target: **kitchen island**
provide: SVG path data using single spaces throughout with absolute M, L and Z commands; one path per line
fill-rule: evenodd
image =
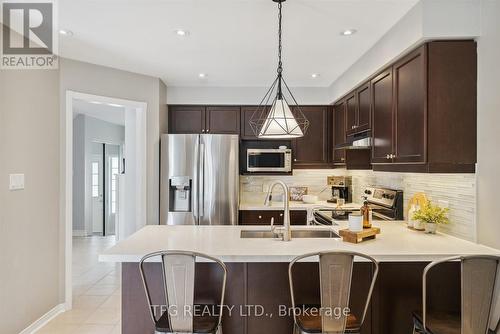
M 204 253 L 219 258 L 228 265 L 228 281 L 225 302 L 238 308 L 245 305 L 263 305 L 268 316 L 249 315 L 240 313 L 229 316 L 224 313 L 223 330 L 225 334 L 291 333 L 293 321 L 290 316 L 281 317 L 277 316 L 279 305 L 290 305 L 288 277 L 288 262 L 298 255 L 317 251 L 338 250 L 354 251 L 372 256 L 380 262 L 380 270 L 370 309 L 362 333 L 398 334 L 411 331 L 411 311 L 419 309 L 421 304 L 421 277 L 423 269 L 428 262 L 453 255 L 500 254 L 500 251 L 443 234 L 430 235 L 407 229 L 403 222 L 377 222 L 373 225 L 380 227 L 382 232 L 376 239 L 357 244 L 347 243 L 338 238 L 304 238 L 283 242 L 271 239 L 241 238 L 241 230 L 262 230 L 267 228 L 260 226 L 147 226 L 103 253 L 99 257 L 100 261 L 122 263 L 122 334 L 152 332 L 153 325 L 151 321 L 137 264 L 143 255 L 160 250 L 188 250 Z M 447 286 L 447 291 L 440 289 L 430 290 L 439 296 L 440 306 L 456 309 L 460 302 L 459 266 L 455 263 L 443 266 L 443 271 L 433 278 L 437 286 Z M 297 272 L 297 286 L 301 286 L 297 299 L 309 304 L 319 302 L 319 283 L 317 263 L 300 263 Z M 351 300 L 353 313 L 359 312 L 372 275 L 371 264 L 360 262 L 354 266 Z M 220 274 L 211 263 L 198 263 L 196 285 L 199 299 L 212 299 L 217 297 L 217 284 Z M 158 278 L 152 293 L 157 295 L 154 302 L 159 303 L 162 297 L 160 281 L 161 275 L 159 263 L 148 263 L 146 269 Z M 325 227 L 310 226 L 291 229 L 325 230 Z M 339 222 L 339 226 L 330 227 L 336 232 L 346 226 L 346 222 Z

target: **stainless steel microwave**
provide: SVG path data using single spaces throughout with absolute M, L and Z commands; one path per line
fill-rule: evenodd
M 281 149 L 247 149 L 247 167 L 246 165 L 247 172 L 291 172 L 292 168 L 291 163 L 291 157 L 292 153 L 290 149 L 279 148 Z

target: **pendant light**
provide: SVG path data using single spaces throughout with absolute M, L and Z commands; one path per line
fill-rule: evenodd
M 254 134 L 259 138 L 284 138 L 282 139 L 302 137 L 306 133 L 309 123 L 290 90 L 283 77 L 282 54 L 282 3 L 286 0 L 271 0 L 278 3 L 278 61 L 277 76 L 257 108 L 254 112 L 249 122 Z

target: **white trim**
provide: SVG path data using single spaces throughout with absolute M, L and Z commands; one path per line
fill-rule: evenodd
M 65 134 L 63 146 L 61 149 L 65 154 L 64 171 L 61 175 L 61 183 L 64 187 L 65 191 L 65 196 L 61 198 L 61 207 L 65 209 L 64 222 L 64 240 L 65 256 L 64 261 L 65 269 L 64 273 L 65 287 L 65 309 L 68 310 L 72 309 L 72 246 L 73 228 L 72 224 L 73 170 L 73 99 L 79 99 L 93 101 L 110 104 L 110 103 L 123 105 L 128 108 L 132 108 L 136 109 L 138 117 L 136 146 L 142 150 L 141 158 L 136 162 L 140 176 L 137 181 L 139 191 L 137 194 L 138 222 L 147 222 L 146 209 L 146 177 L 147 173 L 146 166 L 147 138 L 146 118 L 147 108 L 147 102 L 142 102 L 122 99 L 96 95 L 83 93 L 67 90 L 65 94 L 65 104 L 64 115 L 66 121 L 62 133 Z
M 84 230 L 73 230 L 73 237 L 84 237 L 88 236 L 87 232 Z
M 65 311 L 65 305 L 66 304 L 62 303 L 57 305 L 52 309 L 23 330 L 19 333 L 22 334 L 30 334 L 35 333 L 57 316 Z

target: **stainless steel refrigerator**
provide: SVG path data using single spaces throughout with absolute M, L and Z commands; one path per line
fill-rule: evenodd
M 239 193 L 239 139 L 237 135 L 182 134 L 169 134 L 161 136 L 161 175 L 160 208 L 161 224 L 174 225 L 237 225 L 238 219 Z

